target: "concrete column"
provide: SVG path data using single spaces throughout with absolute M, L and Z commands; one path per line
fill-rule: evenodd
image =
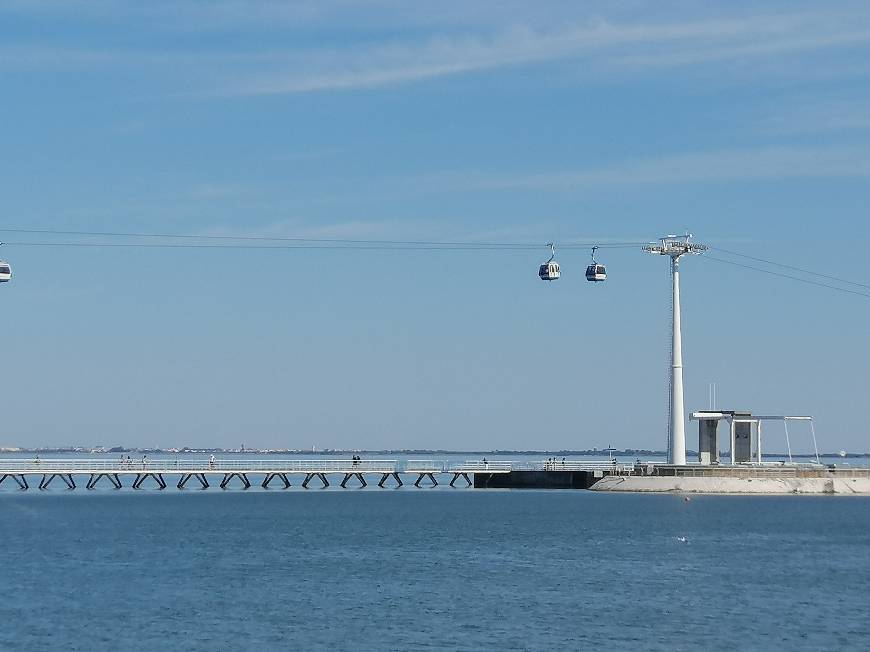
M 668 463 L 676 465 L 686 465 L 686 454 L 684 420 L 683 372 L 681 337 L 681 317 L 679 271 L 679 256 L 672 256 L 673 307 L 672 322 L 672 351 L 670 392 L 671 396 L 669 434 L 669 444 Z

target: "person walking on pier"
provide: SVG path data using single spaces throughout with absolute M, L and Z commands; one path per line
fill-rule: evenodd
M 209 459 L 209 467 L 212 468 L 214 467 L 215 463 L 215 457 L 212 453 Z

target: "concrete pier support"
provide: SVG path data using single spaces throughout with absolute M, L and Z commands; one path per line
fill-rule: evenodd
M 138 473 L 131 487 L 136 490 L 140 489 L 145 480 L 149 478 L 153 478 L 157 484 L 159 490 L 164 490 L 167 486 L 162 474 L 160 473 Z
M 340 484 L 341 488 L 346 488 L 347 483 L 352 477 L 356 477 L 359 480 L 361 487 L 366 487 L 367 483 L 362 473 L 345 473 L 344 478 Z
M 450 482 L 449 484 L 452 488 L 457 479 L 461 476 L 466 480 L 468 487 L 471 487 L 473 483 L 469 478 L 468 474 L 465 472 L 456 472 Z
M 262 488 L 267 489 L 272 480 L 278 477 L 283 481 L 285 489 L 291 487 L 291 484 L 288 478 L 286 473 L 270 473 L 265 476 L 263 481 L 261 484 Z
M 76 485 L 72 474 L 65 474 L 56 473 L 52 474 L 43 474 L 42 479 L 39 485 L 39 489 L 43 490 L 47 488 L 55 477 L 60 477 L 66 485 L 68 489 L 72 490 L 76 488 Z
M 324 488 L 328 487 L 329 485 L 328 479 L 324 473 L 308 473 L 302 484 L 302 488 L 307 488 L 309 483 L 312 478 L 318 477 L 322 482 Z
M 104 477 L 107 477 L 112 483 L 115 489 L 121 489 L 122 485 L 119 476 L 116 474 L 101 473 L 97 474 L 91 474 L 86 486 L 88 490 L 94 489 L 99 481 Z
M 251 484 L 247 477 L 247 473 L 226 473 L 224 477 L 220 484 L 220 489 L 226 489 L 233 477 L 237 477 L 241 480 L 243 484 L 243 488 L 246 490 L 250 488 Z
M 392 476 L 395 480 L 397 484 L 396 486 L 400 487 L 404 485 L 398 472 L 394 472 L 392 473 L 383 473 L 382 477 L 378 483 L 378 487 L 383 487 L 387 479 Z
M 421 472 L 418 477 L 414 484 L 415 487 L 419 487 L 421 482 L 425 478 L 423 477 L 428 477 L 431 483 L 431 486 L 437 486 L 438 484 L 433 472 Z M 451 484 L 452 487 L 452 481 Z
M 29 485 L 26 478 L 23 474 L 19 475 L 11 474 L 3 474 L 0 478 L 0 485 L 2 485 L 2 482 L 8 477 L 12 478 L 16 483 L 21 490 L 25 490 L 29 489 Z

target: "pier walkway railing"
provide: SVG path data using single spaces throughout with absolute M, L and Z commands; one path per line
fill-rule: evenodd
M 71 489 L 76 487 L 75 475 L 88 474 L 87 488 L 94 488 L 104 477 L 117 488 L 122 487 L 121 476 L 134 476 L 132 488 L 140 488 L 145 481 L 151 479 L 162 489 L 166 487 L 165 475 L 180 475 L 177 486 L 182 489 L 192 478 L 204 488 L 209 486 L 208 476 L 223 475 L 220 486 L 225 489 L 235 478 L 246 488 L 252 486 L 248 474 L 263 474 L 262 486 L 266 488 L 275 480 L 282 482 L 285 488 L 291 486 L 289 475 L 305 475 L 302 486 L 306 488 L 312 479 L 318 479 L 325 488 L 329 486 L 328 474 L 343 474 L 342 488 L 354 477 L 362 487 L 367 485 L 366 474 L 380 474 L 380 487 L 391 477 L 399 487 L 404 485 L 400 473 L 416 474 L 415 487 L 427 478 L 433 486 L 438 485 L 437 474 L 451 474 L 450 486 L 462 477 L 470 487 L 473 483 L 470 474 L 505 474 L 514 471 L 595 471 L 613 473 L 631 472 L 631 466 L 617 464 L 613 461 L 544 460 L 540 461 L 480 460 L 451 461 L 435 459 L 414 459 L 403 462 L 391 459 L 224 459 L 144 458 L 140 459 L 82 458 L 62 458 L 48 459 L 19 457 L 0 460 L 0 485 L 9 478 L 24 490 L 28 487 L 27 475 L 41 475 L 40 489 L 47 488 L 56 477 Z

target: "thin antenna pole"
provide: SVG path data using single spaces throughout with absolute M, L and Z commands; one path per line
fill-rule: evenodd
M 814 423 L 812 419 L 810 419 L 810 424 L 813 441 L 814 446 L 814 450 L 817 463 L 821 464 L 820 463 L 819 454 L 817 444 L 816 436 L 814 428 Z

